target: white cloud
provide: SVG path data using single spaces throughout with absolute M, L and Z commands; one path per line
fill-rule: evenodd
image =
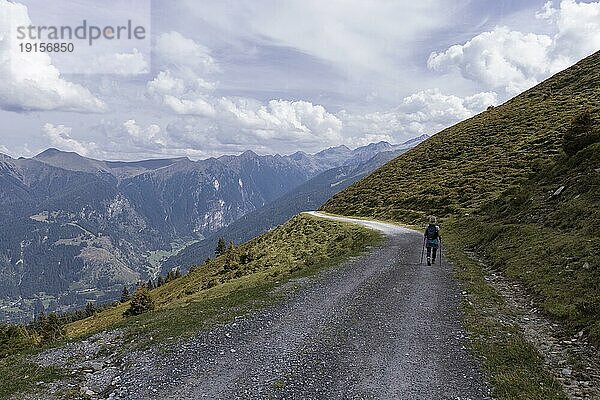
M 147 86 L 149 93 L 156 93 L 164 95 L 169 94 L 180 95 L 184 93 L 185 89 L 185 82 L 181 79 L 174 76 L 172 74 L 169 70 L 164 71 L 160 71 L 156 77 L 152 81 L 148 82 Z
M 215 109 L 210 103 L 201 98 L 197 98 L 193 100 L 181 99 L 171 95 L 165 95 L 163 100 L 165 105 L 167 105 L 171 110 L 177 114 L 186 115 L 195 115 L 209 117 L 215 115 Z
M 73 151 L 81 155 L 88 155 L 97 148 L 96 144 L 92 142 L 83 143 L 71 137 L 72 128 L 64 125 L 54 125 L 50 123 L 46 123 L 43 127 L 43 131 L 53 145 L 63 150 L 69 151 Z
M 96 58 L 93 62 L 100 64 L 103 68 L 103 70 L 109 71 L 113 74 L 119 74 L 130 75 L 141 74 L 149 72 L 149 66 L 142 53 L 135 49 L 130 53 L 117 53 L 109 55 L 103 55 Z
M 304 101 L 270 100 L 266 106 L 254 100 L 238 98 L 221 98 L 218 102 L 219 117 L 232 122 L 246 131 L 263 139 L 290 140 L 308 143 L 327 143 L 332 140 L 341 140 L 341 121 L 335 116 L 327 112 L 323 106 Z
M 167 146 L 167 141 L 161 133 L 161 128 L 155 124 L 150 124 L 145 127 L 141 127 L 135 120 L 131 119 L 124 122 L 122 125 L 124 129 L 122 130 L 126 139 L 137 145 L 146 143 L 150 143 L 155 146 Z
M 211 24 L 235 39 L 239 39 L 239 45 L 244 46 L 249 42 L 291 48 L 334 65 L 348 75 L 371 74 L 375 71 L 385 74 L 387 78 L 397 77 L 397 58 L 408 56 L 410 45 L 417 40 L 421 40 L 432 30 L 448 24 L 448 15 L 455 11 L 458 5 L 437 0 L 401 1 L 332 0 L 325 2 L 321 0 L 290 0 L 282 4 L 276 1 L 242 2 L 226 0 L 215 2 L 205 2 L 199 8 L 196 1 L 186 0 L 189 11 L 195 18 L 202 19 L 209 15 Z M 378 78 L 370 75 L 370 79 Z
M 493 92 L 484 92 L 462 98 L 457 96 L 444 94 L 438 89 L 431 89 L 415 93 L 403 99 L 402 103 L 394 109 L 386 112 L 378 112 L 361 115 L 353 114 L 342 111 L 336 115 L 343 121 L 344 136 L 352 138 L 351 143 L 363 144 L 367 141 L 382 140 L 393 142 L 400 142 L 424 133 L 433 134 L 455 123 L 470 117 L 492 105 L 498 103 L 497 94 Z
M 558 59 L 562 58 L 566 66 L 591 53 L 600 50 L 600 2 L 582 3 L 578 3 L 572 0 L 563 0 L 560 4 L 560 8 L 554 10 L 549 19 L 550 23 L 554 23 L 558 28 L 558 33 L 554 36 L 553 41 L 552 56 Z
M 177 32 L 173 31 L 160 35 L 157 39 L 155 45 L 155 52 L 158 65 L 163 68 L 152 81 L 148 82 L 146 86 L 148 93 L 156 98 L 170 111 L 182 115 L 212 116 L 215 112 L 208 95 L 216 86 L 215 82 L 207 80 L 207 76 L 219 71 L 218 65 L 210 54 L 210 50 L 191 39 L 185 37 Z
M 21 4 L 0 0 L 0 108 L 13 111 L 46 110 L 57 110 L 81 112 L 100 112 L 105 111 L 106 107 L 104 103 L 93 95 L 83 86 L 64 80 L 57 68 L 52 65 L 49 54 L 41 52 L 21 52 L 14 41 L 12 27 L 19 25 L 27 26 L 31 24 L 27 8 Z
M 578 3 L 573 0 L 562 0 L 559 9 L 553 8 L 552 3 L 546 3 L 542 11 L 536 13 L 537 18 L 546 19 L 551 23 L 555 31 L 554 35 L 527 33 L 511 30 L 507 27 L 497 27 L 492 31 L 481 33 L 465 43 L 452 46 L 445 51 L 431 53 L 428 62 L 428 67 L 433 70 L 443 72 L 457 70 L 466 78 L 482 84 L 491 89 L 503 89 L 508 95 L 514 95 L 533 86 L 553 74 L 567 67 L 582 58 L 600 49 L 600 2 L 586 3 Z
M 438 89 L 428 89 L 430 90 L 421 91 L 405 98 L 398 110 L 403 112 L 408 120 L 420 122 L 430 122 L 437 123 L 442 125 L 463 120 L 484 109 L 488 106 L 496 104 L 497 100 L 497 93 L 489 92 L 484 92 L 463 98 L 452 95 L 445 95 Z
M 219 70 L 219 66 L 211 55 L 209 49 L 193 40 L 185 37 L 175 30 L 158 36 L 154 48 L 154 53 L 157 58 L 158 62 L 162 65 L 181 68 L 193 68 L 198 73 L 211 73 Z

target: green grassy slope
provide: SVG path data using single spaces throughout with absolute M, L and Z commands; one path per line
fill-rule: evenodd
M 600 51 L 502 105 L 446 129 L 335 196 L 321 208 L 327 212 L 399 221 L 406 224 L 424 225 L 427 214 L 441 215 L 444 240 L 457 277 L 462 283 L 468 299 L 464 302 L 465 323 L 471 335 L 473 351 L 481 357 L 497 399 L 565 399 L 558 384 L 547 371 L 542 358 L 523 336 L 518 325 L 504 322 L 516 319 L 510 307 L 487 283 L 483 266 L 471 258 L 471 251 L 490 266 L 523 283 L 544 311 L 565 329 L 565 337 L 583 329 L 585 338 L 598 345 L 600 338 L 600 142 Z M 568 132 L 577 132 L 576 118 L 588 111 L 589 133 L 573 140 Z
M 452 229 L 470 234 L 463 235 L 463 245 L 475 249 L 496 268 L 502 270 L 508 277 L 520 280 L 538 297 L 544 310 L 555 319 L 565 322 L 568 329 L 582 329 L 595 343 L 600 343 L 600 246 L 600 142 L 585 148 L 572 157 L 560 156 L 539 171 L 521 185 L 508 190 L 499 198 L 485 205 L 477 215 L 459 220 Z M 555 194 L 559 188 L 565 186 L 559 194 Z
M 150 291 L 156 304 L 156 310 L 137 317 L 123 318 L 123 312 L 129 307 L 128 302 L 67 326 L 67 336 L 77 337 L 119 325 L 134 334 L 139 343 L 141 336 L 151 336 L 155 340 L 163 337 L 190 334 L 215 321 L 226 320 L 232 316 L 269 301 L 271 289 L 291 277 L 305 274 L 341 261 L 345 257 L 359 253 L 368 245 L 377 243 L 381 237 L 378 233 L 355 225 L 324 220 L 306 215 L 299 215 L 282 225 L 205 264 L 191 269 L 188 274 Z
M 600 242 L 599 145 L 590 143 L 600 138 L 600 51 L 504 104 L 447 129 L 384 166 L 358 183 L 339 193 L 323 206 L 323 210 L 339 214 L 369 216 L 413 223 L 429 213 L 454 217 L 449 227 L 461 240 L 461 244 L 475 249 L 494 267 L 503 269 L 509 277 L 518 279 L 527 285 L 549 315 L 566 322 L 568 327 L 585 329 L 593 341 L 600 342 L 600 287 L 598 283 L 600 258 L 597 254 Z M 576 154 L 566 155 L 563 149 L 565 132 L 573 131 L 575 117 L 589 111 L 590 136 L 585 148 Z M 558 195 L 552 195 L 561 186 L 566 188 Z
M 574 116 L 584 109 L 590 109 L 595 118 L 600 114 L 600 51 L 500 106 L 484 112 L 444 130 L 415 148 L 385 165 L 364 179 L 336 195 L 323 206 L 322 210 L 332 213 L 393 219 L 407 223 L 413 223 L 426 214 L 448 215 L 477 209 L 486 200 L 495 197 L 510 186 L 525 180 L 536 164 L 545 162 L 558 153 L 565 130 Z

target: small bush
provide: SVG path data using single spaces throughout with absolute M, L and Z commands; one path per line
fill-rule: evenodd
M 0 325 L 0 359 L 19 352 L 19 351 L 34 347 L 38 344 L 39 341 L 36 335 L 23 326 L 19 325 Z
M 155 305 L 149 290 L 144 286 L 140 286 L 135 292 L 131 299 L 130 307 L 123 314 L 125 317 L 139 315 L 146 312 L 154 309 Z

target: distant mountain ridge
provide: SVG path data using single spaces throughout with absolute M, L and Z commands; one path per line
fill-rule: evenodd
M 55 149 L 48 149 L 31 158 L 14 159 L 4 154 L 0 158 L 0 278 L 4 283 L 0 289 L 0 316 L 10 320 L 31 316 L 34 309 L 60 309 L 65 305 L 84 304 L 87 299 L 103 301 L 115 298 L 123 286 L 160 273 L 160 261 L 189 244 L 207 236 L 280 197 L 324 171 L 346 165 L 357 165 L 365 158 L 376 156 L 382 149 L 403 147 L 384 143 L 351 150 L 344 146 L 333 147 L 315 154 L 269 155 L 261 156 L 249 150 L 237 156 L 228 155 L 196 161 L 184 157 L 127 162 L 98 160 Z
M 221 237 L 239 244 L 263 233 L 283 223 L 300 212 L 318 209 L 332 196 L 365 176 L 380 166 L 398 156 L 411 147 L 430 137 L 424 134 L 418 141 L 411 140 L 410 143 L 394 146 L 384 142 L 367 146 L 381 151 L 365 161 L 365 156 L 359 152 L 354 154 L 354 160 L 358 164 L 348 164 L 325 171 L 264 206 L 243 216 L 229 225 L 220 229 L 209 236 L 203 241 L 190 245 L 177 254 L 170 257 L 163 262 L 163 266 L 167 268 L 186 268 L 199 263 L 209 257 L 213 257 L 217 241 Z M 387 152 L 383 149 L 392 149 Z

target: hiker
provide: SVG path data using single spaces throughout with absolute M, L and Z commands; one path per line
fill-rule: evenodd
M 435 216 L 429 216 L 429 222 L 425 229 L 424 236 L 424 240 L 427 251 L 427 265 L 430 266 L 435 263 L 438 247 L 439 249 L 441 238 L 440 233 L 440 229 L 438 225 L 436 225 L 437 220 Z

